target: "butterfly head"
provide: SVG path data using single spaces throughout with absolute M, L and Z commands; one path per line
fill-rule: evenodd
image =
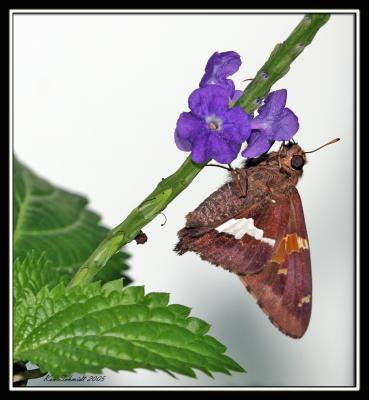
M 284 171 L 291 173 L 298 172 L 302 173 L 303 168 L 306 162 L 307 162 L 305 153 L 299 145 L 295 143 L 290 143 L 283 146 L 279 153 L 278 162 Z
M 294 172 L 301 172 L 296 175 L 301 175 L 304 164 L 307 162 L 306 155 L 308 153 L 312 153 L 328 145 L 335 143 L 341 139 L 336 138 L 321 146 L 311 151 L 303 151 L 301 147 L 297 143 L 293 142 L 288 142 L 287 144 L 283 144 L 281 148 L 277 154 L 278 156 L 278 163 L 282 170 L 290 174 Z

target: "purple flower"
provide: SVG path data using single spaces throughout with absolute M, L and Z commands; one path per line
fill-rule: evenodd
M 234 94 L 235 88 L 234 82 L 230 79 L 227 79 L 227 77 L 235 73 L 239 68 L 241 64 L 241 60 L 239 54 L 233 51 L 228 51 L 220 53 L 216 52 L 212 55 L 208 61 L 205 69 L 205 73 L 200 82 L 199 86 L 204 88 L 210 85 L 218 85 L 222 87 L 227 90 L 229 97 L 232 98 Z
M 263 105 L 258 110 L 258 114 L 251 122 L 252 133 L 247 140 L 248 145 L 246 149 L 242 152 L 242 156 L 250 158 L 252 157 L 256 157 L 269 150 L 273 143 L 277 140 L 281 141 L 290 140 L 297 131 L 299 127 L 298 117 L 289 109 L 285 107 L 287 95 L 287 89 L 282 89 L 273 92 L 268 95 Z
M 213 159 L 220 163 L 230 163 L 236 158 L 240 150 L 242 144 L 249 136 L 251 132 L 250 122 L 251 118 L 241 107 L 237 106 L 229 109 L 229 95 L 227 90 L 217 85 L 212 85 L 204 88 L 200 88 L 193 91 L 189 98 L 189 107 L 192 112 L 185 112 L 180 115 L 177 124 L 175 134 L 175 141 L 178 148 L 185 151 L 192 151 L 192 160 L 197 163 L 201 163 Z

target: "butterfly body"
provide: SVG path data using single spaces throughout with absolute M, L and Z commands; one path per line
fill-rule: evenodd
M 195 209 L 186 216 L 186 226 L 178 232 L 179 240 L 175 250 L 180 254 L 190 251 L 198 253 L 203 259 L 237 274 L 244 285 L 255 298 L 262 309 L 282 332 L 292 337 L 299 338 L 305 333 L 310 319 L 312 294 L 309 245 L 301 201 L 295 185 L 302 175 L 302 168 L 306 160 L 304 151 L 296 144 L 289 144 L 280 150 L 255 159 L 247 160 L 243 168 L 232 171 L 231 179 L 212 194 Z

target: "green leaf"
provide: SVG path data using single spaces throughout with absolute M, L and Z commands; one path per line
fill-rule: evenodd
M 14 193 L 13 221 L 14 231 L 14 258 L 23 271 L 27 268 L 35 268 L 38 272 L 33 273 L 32 280 L 34 284 L 42 287 L 46 282 L 50 287 L 61 280 L 69 281 L 74 274 L 105 236 L 108 230 L 99 224 L 100 216 L 86 209 L 87 199 L 83 196 L 71 193 L 56 187 L 36 175 L 14 158 L 14 177 L 13 181 Z M 126 262 L 129 257 L 127 253 L 120 252 L 113 256 L 107 265 L 94 279 L 105 282 L 122 277 L 122 273 L 128 269 Z M 48 273 L 43 275 L 41 280 L 40 269 L 48 268 Z M 130 282 L 130 278 L 125 277 L 125 284 Z M 16 294 L 20 293 L 17 289 Z
M 36 294 L 46 285 L 55 286 L 57 282 L 50 267 L 50 261 L 46 258 L 44 252 L 37 258 L 32 250 L 22 261 L 18 258 L 14 261 L 13 272 L 13 288 L 14 298 L 18 301 L 25 301 L 29 295 L 29 293 Z
M 56 378 L 73 373 L 101 373 L 103 368 L 109 368 L 115 371 L 142 368 L 180 374 L 195 377 L 194 368 L 211 376 L 214 371 L 228 374 L 232 371 L 244 372 L 243 368 L 225 354 L 226 347 L 210 336 L 206 335 L 210 325 L 201 320 L 193 317 L 187 317 L 189 308 L 178 305 L 168 305 L 169 298 L 168 294 L 152 293 L 145 295 L 143 287 L 129 287 L 121 290 L 122 283 L 118 280 L 102 286 L 97 281 L 84 287 L 77 286 L 66 289 L 63 282 L 52 289 L 45 287 L 38 292 L 28 304 L 19 303 L 15 310 L 14 339 L 14 355 L 16 360 L 28 360 L 39 366 L 42 371 L 48 371 Z

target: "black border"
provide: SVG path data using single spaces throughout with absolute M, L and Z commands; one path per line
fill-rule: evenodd
M 250 391 L 254 388 L 260 389 L 261 392 L 263 388 L 306 388 L 312 390 L 316 388 L 332 389 L 336 388 L 338 390 L 347 388 L 360 389 L 358 385 L 357 362 L 357 286 L 357 256 L 356 252 L 357 234 L 357 225 L 356 221 L 357 213 L 357 173 L 356 169 L 357 163 L 357 155 L 356 151 L 357 147 L 358 126 L 356 117 L 357 107 L 357 20 L 359 17 L 360 25 L 360 42 L 362 47 L 362 34 L 363 28 L 361 15 L 353 12 L 323 12 L 321 14 L 342 15 L 351 15 L 355 18 L 353 26 L 354 32 L 354 72 L 353 76 L 354 82 L 354 101 L 353 105 L 354 117 L 354 129 L 355 133 L 354 144 L 354 236 L 354 301 L 354 385 L 350 386 L 232 386 L 123 386 L 64 386 L 27 386 L 23 388 L 17 388 L 16 391 L 26 391 L 30 388 L 35 388 L 31 392 L 59 391 L 57 389 L 72 389 L 65 392 L 69 392 L 73 391 L 77 392 L 85 390 L 90 392 L 98 388 L 97 392 L 110 391 L 105 389 L 115 389 L 118 391 L 126 391 L 135 392 L 129 388 L 135 388 L 147 391 L 151 388 L 165 388 L 169 391 L 181 391 L 181 389 L 193 389 L 188 392 L 194 391 L 198 388 L 206 388 L 210 391 L 219 388 L 229 392 L 228 388 L 240 388 L 240 390 L 233 389 L 232 391 Z M 11 116 L 12 126 L 12 132 L 9 128 L 10 140 L 14 137 L 14 15 L 20 15 L 129 15 L 235 15 L 302 15 L 307 13 L 306 9 L 301 9 L 301 11 L 291 11 L 280 9 L 278 11 L 254 12 L 251 7 L 247 13 L 244 9 L 234 9 L 230 12 L 221 12 L 225 9 L 209 9 L 203 8 L 204 12 L 188 11 L 176 11 L 162 12 L 167 9 L 151 9 L 151 11 L 138 12 L 140 11 L 128 12 L 131 8 L 126 8 L 122 11 L 113 8 L 108 11 L 101 10 L 75 12 L 69 11 L 57 11 L 38 12 L 34 10 L 22 11 L 17 12 L 16 9 L 9 10 L 8 19 L 9 25 L 10 11 L 12 11 L 11 17 L 12 21 L 12 30 L 11 43 L 9 39 L 9 55 L 11 49 L 13 71 L 11 84 L 12 98 L 12 112 Z M 351 10 L 363 12 L 357 7 L 347 8 L 335 8 L 335 10 Z M 360 384 L 363 385 L 364 379 L 362 367 L 360 370 Z M 14 154 L 14 144 L 12 140 L 12 149 Z M 7 390 L 15 391 L 13 386 Z M 319 10 L 319 7 L 314 7 L 313 10 Z M 10 75 L 10 65 L 9 67 L 9 77 Z M 362 278 L 361 283 L 365 280 Z M 261 10 L 257 6 L 256 9 Z M 326 10 L 323 6 L 322 10 Z

